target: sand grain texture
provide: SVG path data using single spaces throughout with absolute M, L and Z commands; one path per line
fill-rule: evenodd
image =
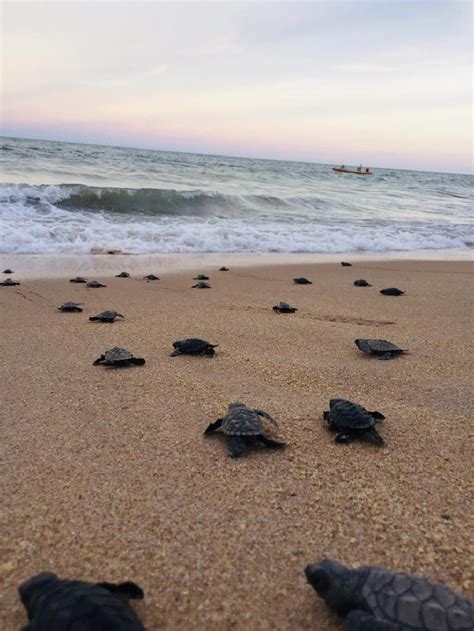
M 0 289 L 2 340 L 2 478 L 0 628 L 11 631 L 27 622 L 16 591 L 21 580 L 47 568 L 62 576 L 90 580 L 134 580 L 145 589 L 145 600 L 135 606 L 148 629 L 304 629 L 334 631 L 343 627 L 306 584 L 302 569 L 309 562 L 328 556 L 350 564 L 372 563 L 426 575 L 470 596 L 473 592 L 472 561 L 472 371 L 469 335 L 472 322 L 472 266 L 468 263 L 389 261 L 357 264 L 347 269 L 334 264 L 264 267 L 210 273 L 212 290 L 191 290 L 193 274 L 170 276 L 157 271 L 163 280 L 153 283 L 132 279 L 105 278 L 108 288 L 91 290 L 63 279 L 28 281 L 20 272 L 21 286 Z M 281 422 L 278 436 L 289 444 L 284 451 L 255 450 L 241 460 L 228 459 L 224 437 L 202 437 L 207 424 L 224 414 L 227 404 L 236 399 L 267 410 Z M 365 441 L 338 446 L 323 424 L 322 415 L 331 397 L 346 397 L 385 414 L 387 420 L 379 427 L 387 446 L 380 449 Z M 384 337 L 410 350 L 410 354 L 384 363 L 361 354 L 352 341 L 357 337 Z M 113 344 L 146 358 L 146 366 L 119 370 L 92 366 L 92 361 Z M 219 345 L 217 357 L 169 357 L 172 341 L 197 335 Z M 104 309 L 116 309 L 127 317 L 113 324 L 89 323 L 87 317 Z M 84 313 L 61 313 L 55 308 L 68 299 L 84 303 Z M 276 315 L 271 308 L 282 299 L 299 308 L 295 315 Z M 408 291 L 403 297 L 382 297 L 377 289 L 393 285 Z M 293 286 L 291 278 L 302 275 L 312 279 L 313 286 Z M 353 287 L 354 278 L 368 279 L 374 288 Z

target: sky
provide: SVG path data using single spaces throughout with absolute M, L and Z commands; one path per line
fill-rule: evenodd
M 2 3 L 1 28 L 1 135 L 228 155 L 364 165 L 465 173 L 472 172 L 472 3 L 464 0 L 399 0 L 284 2 L 68 2 L 24 2 L 20 0 Z

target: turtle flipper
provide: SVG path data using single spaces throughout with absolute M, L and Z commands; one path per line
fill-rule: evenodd
M 329 423 L 330 419 L 330 410 L 329 412 L 328 410 L 323 412 L 323 419 L 327 422 Z
M 180 350 L 179 349 L 175 349 L 170 355 L 170 357 L 178 356 L 178 355 L 182 354 Z
M 234 435 L 230 437 L 228 448 L 229 455 L 234 458 L 240 457 L 246 454 L 249 449 L 249 445 L 247 441 L 241 436 Z
M 116 317 L 124 318 L 125 316 L 119 313 L 116 313 Z
M 142 600 L 144 597 L 144 593 L 142 589 L 135 583 L 131 581 L 127 581 L 122 583 L 115 583 L 103 582 L 97 583 L 97 586 L 104 588 L 123 600 L 127 601 L 131 599 L 138 600 Z
M 259 435 L 261 436 L 258 436 L 258 440 L 266 447 L 272 449 L 277 449 L 282 448 L 286 446 L 286 444 L 282 442 L 274 440 L 263 435 Z
M 385 416 L 381 413 L 377 411 L 372 411 L 374 412 L 369 412 L 370 416 L 372 416 L 375 420 L 380 421 L 385 419 Z
M 347 631 L 402 631 L 402 627 L 399 625 L 376 617 L 372 614 L 365 611 L 355 609 L 351 611 L 346 618 L 346 627 Z
M 89 319 L 89 321 L 96 321 L 100 320 L 100 318 L 96 316 L 90 316 Z
M 218 420 L 214 422 L 209 424 L 209 425 L 205 431 L 204 434 L 209 434 L 217 430 L 221 427 L 223 419 L 218 419 Z
M 380 445 L 384 445 L 385 443 L 384 439 L 382 437 L 373 426 L 366 432 L 368 437 L 369 436 L 372 441 Z
M 266 412 L 261 410 L 255 409 L 254 412 L 260 416 L 267 419 L 268 420 L 275 426 L 278 427 L 278 423 L 271 415 Z
M 97 365 L 105 361 L 105 355 L 102 354 L 100 357 L 93 362 L 93 365 Z
M 394 355 L 390 352 L 386 352 L 388 353 L 384 353 L 379 356 L 378 357 L 379 360 L 391 360 Z
M 352 437 L 348 434 L 340 432 L 338 433 L 337 433 L 334 440 L 338 443 L 348 443 L 352 441 Z
M 128 361 L 132 364 L 137 365 L 144 365 L 145 363 L 145 359 L 143 358 L 137 358 L 133 357 Z

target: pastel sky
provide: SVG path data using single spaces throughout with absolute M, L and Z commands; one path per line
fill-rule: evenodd
M 4 2 L 2 8 L 2 92 L 1 131 L 2 135 L 207 153 L 406 168 L 439 171 L 472 172 L 472 5 L 470 1 L 397 0 L 294 2 L 91 2 Z

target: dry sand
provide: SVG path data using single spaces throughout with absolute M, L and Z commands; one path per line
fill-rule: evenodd
M 63 279 L 23 281 L 19 287 L 0 288 L 2 336 L 2 478 L 0 627 L 6 631 L 17 629 L 27 621 L 16 591 L 22 579 L 48 568 L 62 576 L 94 580 L 135 580 L 145 589 L 145 600 L 135 607 L 148 629 L 288 629 L 335 630 L 343 627 L 306 584 L 302 569 L 309 562 L 328 556 L 352 565 L 370 563 L 424 574 L 468 595 L 473 593 L 472 518 L 472 380 L 469 338 L 472 322 L 471 263 L 388 261 L 355 264 L 351 269 L 334 264 L 257 267 L 210 273 L 212 290 L 191 290 L 191 275 L 163 275 L 160 282 L 98 277 L 109 287 L 92 291 Z M 224 437 L 202 437 L 207 424 L 224 414 L 227 404 L 236 399 L 266 410 L 280 420 L 279 436 L 289 444 L 283 452 L 256 450 L 242 460 L 229 459 Z M 386 441 L 384 449 L 362 441 L 339 446 L 324 426 L 321 415 L 331 397 L 349 398 L 386 414 L 380 430 Z M 410 354 L 384 363 L 360 354 L 352 341 L 357 337 L 384 337 L 410 350 Z M 172 340 L 198 335 L 220 345 L 216 358 L 169 357 Z M 91 366 L 94 359 L 114 344 L 146 358 L 146 366 L 119 370 Z M 112 325 L 88 323 L 88 315 L 113 307 L 128 317 Z M 83 314 L 63 314 L 55 308 L 65 300 L 84 302 Z M 295 315 L 276 315 L 270 307 L 284 299 L 300 309 Z M 379 295 L 377 288 L 399 286 L 408 293 L 400 298 Z M 292 277 L 307 275 L 314 285 L 293 286 Z M 366 277 L 374 288 L 355 288 L 351 282 Z

